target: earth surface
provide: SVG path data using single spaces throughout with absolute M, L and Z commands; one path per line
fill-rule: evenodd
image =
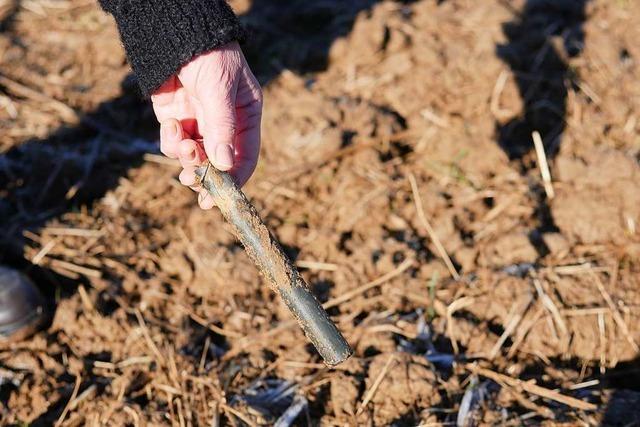
M 0 425 L 260 426 L 265 425 L 377 426 L 454 425 L 637 425 L 640 418 L 640 53 L 640 2 L 629 0 L 556 1 L 524 0 L 314 1 L 237 0 L 230 2 L 252 34 L 243 49 L 265 90 L 261 163 L 245 192 L 352 345 L 356 354 L 338 368 L 327 368 L 240 246 L 217 211 L 199 211 L 193 193 L 177 183 L 178 165 L 158 153 L 157 124 L 148 103 L 139 96 L 112 19 L 92 1 L 0 0 L 0 261 L 26 273 L 51 300 L 51 322 L 29 340 L 0 346 Z M 542 150 L 535 151 L 533 133 L 540 135 Z M 550 181 L 540 173 L 546 159 Z

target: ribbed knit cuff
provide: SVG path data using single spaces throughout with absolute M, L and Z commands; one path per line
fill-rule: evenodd
M 146 96 L 150 95 L 185 64 L 195 56 L 230 42 L 243 40 L 245 33 L 233 11 L 224 0 L 101 0 L 103 7 L 115 17 L 129 61 L 138 79 L 142 93 Z

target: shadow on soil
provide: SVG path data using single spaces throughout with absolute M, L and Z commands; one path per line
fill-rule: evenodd
M 28 141 L 0 155 L 0 262 L 27 272 L 51 298 L 54 294 L 71 295 L 79 283 L 65 278 L 49 270 L 37 267 L 23 257 L 24 231 L 36 231 L 52 218 L 91 204 L 105 195 L 129 169 L 141 165 L 145 153 L 157 151 L 155 144 L 145 143 L 155 139 L 157 126 L 149 105 L 138 97 L 133 82 L 128 80 L 123 83 L 123 96 L 104 103 L 95 111 L 84 115 L 80 125 L 72 128 L 60 128 L 45 139 Z M 566 58 L 580 54 L 584 39 L 582 25 L 585 19 L 585 1 L 529 0 L 522 12 L 513 11 L 516 19 L 503 27 L 509 43 L 497 47 L 497 53 L 514 72 L 524 106 L 522 116 L 496 127 L 497 140 L 512 160 L 521 162 L 523 173 L 532 165 L 525 159 L 531 148 L 531 132 L 536 129 L 542 134 L 547 151 L 551 157 L 558 151 L 564 130 L 568 89 L 576 83 Z M 286 8 L 277 0 L 255 0 L 242 19 L 252 32 L 252 43 L 245 47 L 247 57 L 261 83 L 266 84 L 287 68 L 302 74 L 326 69 L 327 53 L 334 40 L 349 33 L 357 14 L 367 12 L 377 0 L 357 0 L 346 2 L 335 0 L 306 1 L 296 0 L 287 3 Z M 640 377 L 640 358 L 609 371 L 603 385 L 621 388 L 614 394 L 606 411 L 605 424 L 612 425 L 637 419 L 640 402 L 637 394 Z M 71 393 L 66 394 L 32 425 L 50 425 L 58 418 Z M 11 32 L 11 16 L 0 24 L 0 30 Z M 552 41 L 555 35 L 562 41 L 565 49 L 559 49 Z M 2 385 L 0 396 L 6 396 L 11 385 Z M 90 377 L 81 387 L 80 393 L 95 381 Z M 551 215 L 544 223 L 553 226 Z M 72 377 L 64 382 L 74 383 Z M 104 357 L 95 355 L 96 361 Z M 397 420 L 401 424 L 408 419 Z
M 514 20 L 503 25 L 503 31 L 508 43 L 496 46 L 496 53 L 509 67 L 514 76 L 522 102 L 522 113 L 505 123 L 496 123 L 496 138 L 498 143 L 524 176 L 536 166 L 535 156 L 531 156 L 533 145 L 532 132 L 540 132 L 547 157 L 552 160 L 560 149 L 566 124 L 568 94 L 570 89 L 577 89 L 578 77 L 569 65 L 570 58 L 578 56 L 583 49 L 584 43 L 583 25 L 587 19 L 586 10 L 587 0 L 527 0 L 522 10 L 515 10 L 510 3 L 503 1 L 503 5 L 513 13 Z M 542 186 L 538 184 L 532 184 L 531 192 L 537 204 L 536 213 L 537 227 L 530 232 L 529 239 L 541 257 L 547 255 L 549 251 L 542 239 L 542 233 L 558 231 Z
M 537 163 L 531 154 L 533 150 L 532 132 L 538 131 L 542 138 L 547 157 L 552 160 L 559 151 L 566 125 L 568 95 L 570 90 L 579 91 L 578 78 L 568 61 L 582 52 L 585 41 L 583 26 L 587 19 L 586 8 L 589 0 L 527 0 L 522 10 L 516 10 L 506 1 L 501 2 L 513 12 L 514 20 L 503 25 L 503 31 L 508 43 L 497 46 L 496 53 L 509 67 L 514 75 L 523 105 L 521 114 L 507 123 L 496 123 L 496 136 L 498 144 L 525 176 Z M 594 374 L 590 378 L 600 381 L 596 388 L 614 390 L 606 399 L 608 403 L 603 412 L 602 425 L 610 426 L 625 425 L 637 425 L 640 418 L 640 357 L 620 364 L 602 375 Z M 536 215 L 540 225 L 530 233 L 530 240 L 538 250 L 540 256 L 544 256 L 548 251 L 541 239 L 542 232 L 557 231 L 546 196 L 540 185 L 532 185 L 532 192 L 538 203 Z M 568 369 L 579 370 L 580 361 L 570 360 L 552 360 L 552 366 L 563 366 Z M 532 366 L 526 377 L 540 379 L 545 371 L 539 366 Z M 559 384 L 550 384 L 551 389 Z M 578 390 L 577 396 L 582 397 Z
M 597 362 L 590 363 L 588 371 L 592 373 L 584 378 L 584 382 L 596 380 L 595 385 L 575 390 L 563 390 L 563 392 L 586 401 L 593 400 L 593 396 L 599 396 L 606 404 L 601 411 L 601 420 L 599 425 L 604 427 L 623 426 L 640 426 L 640 356 L 632 360 L 618 363 L 614 368 L 608 369 L 603 373 L 599 373 L 599 367 Z M 535 379 L 537 384 L 552 389 L 558 388 L 562 390 L 561 384 L 554 382 L 545 383 L 545 368 L 540 364 L 532 364 L 526 368 L 522 374 L 522 380 Z M 555 358 L 550 360 L 550 365 L 555 369 L 561 369 L 578 373 L 582 370 L 584 361 L 574 358 L 567 360 L 563 358 Z M 572 410 L 568 406 L 553 403 L 550 407 L 557 416 L 556 422 L 563 422 L 562 414 Z
M 122 83 L 124 95 L 103 103 L 93 112 L 83 114 L 79 125 L 72 127 L 61 127 L 43 139 L 27 141 L 0 155 L 0 263 L 21 270 L 31 277 L 48 297 L 54 310 L 54 299 L 72 295 L 80 284 L 90 285 L 85 279 L 71 280 L 45 268 L 38 267 L 24 257 L 25 232 L 36 232 L 50 220 L 67 212 L 74 212 L 99 200 L 111 189 L 116 187 L 119 179 L 130 169 L 140 166 L 144 160 L 144 154 L 159 150 L 154 142 L 159 129 L 149 104 L 139 97 L 134 79 L 129 78 Z M 241 19 L 250 31 L 250 43 L 243 47 L 249 62 L 262 85 L 266 85 L 286 68 L 301 74 L 324 70 L 328 64 L 328 51 L 334 40 L 349 33 L 358 13 L 366 13 L 378 0 L 357 0 L 346 2 L 335 0 L 323 0 L 312 2 L 301 0 L 287 2 L 286 6 L 275 0 L 255 0 Z M 50 405 L 50 409 L 31 425 L 51 425 L 60 414 L 69 395 Z M 0 31 L 11 35 L 13 20 L 21 4 L 16 0 L 0 20 Z M 0 396 L 8 396 L 12 385 L 0 385 Z M 80 393 L 91 384 L 92 379 L 81 385 Z M 73 378 L 63 381 L 73 385 Z M 47 338 L 55 340 L 55 334 Z
M 586 20 L 586 7 L 588 0 L 528 0 L 521 11 L 513 11 L 515 19 L 503 25 L 503 31 L 508 43 L 496 46 L 497 54 L 509 67 L 514 75 L 523 105 L 523 110 L 520 115 L 504 124 L 496 124 L 496 130 L 499 144 L 511 159 L 523 160 L 533 147 L 531 133 L 537 131 L 541 134 L 547 155 L 552 158 L 557 154 L 561 143 L 566 121 L 568 93 L 570 89 L 577 89 L 577 77 L 569 65 L 568 60 L 579 55 L 583 49 L 584 43 L 583 25 Z
M 117 185 L 119 179 L 129 169 L 141 165 L 145 152 L 157 152 L 157 146 L 148 142 L 156 139 L 157 125 L 150 106 L 138 96 L 134 79 L 127 79 L 123 84 L 123 96 L 103 103 L 96 111 L 83 115 L 80 126 L 60 128 L 44 139 L 27 141 L 0 155 L 0 188 L 3 194 L 0 204 L 0 216 L 4 219 L 0 224 L 0 262 L 13 266 L 28 273 L 46 290 L 70 282 L 50 272 L 39 268 L 23 258 L 24 231 L 37 230 L 52 218 L 91 204 Z M 377 0 L 365 0 L 346 2 L 331 0 L 308 2 L 300 0 L 289 2 L 284 10 L 281 3 L 274 0 L 255 0 L 251 7 L 241 18 L 250 31 L 252 41 L 244 49 L 252 68 L 264 86 L 287 68 L 302 74 L 326 69 L 328 50 L 335 39 L 349 33 L 357 14 L 370 8 Z M 12 19 L 19 5 L 15 1 L 15 6 L 0 25 L 2 31 L 11 32 Z
M 522 10 L 515 10 L 507 1 L 501 2 L 513 12 L 514 20 L 503 25 L 503 31 L 508 43 L 496 46 L 496 53 L 509 67 L 514 75 L 523 105 L 522 114 L 506 123 L 496 123 L 496 136 L 498 144 L 525 176 L 536 165 L 535 159 L 531 154 L 533 146 L 532 133 L 537 130 L 542 138 L 547 157 L 552 160 L 559 151 L 566 125 L 568 95 L 570 90 L 579 91 L 578 78 L 568 61 L 582 52 L 585 41 L 583 26 L 587 18 L 586 9 L 589 0 L 528 0 Z M 638 425 L 640 396 L 640 357 L 632 361 L 621 363 L 604 375 L 591 377 L 600 380 L 598 388 L 615 390 L 607 398 L 608 404 L 604 412 L 602 425 Z M 538 203 L 536 215 L 540 225 L 530 233 L 530 239 L 543 257 L 548 251 L 541 239 L 542 232 L 557 231 L 547 199 L 540 185 L 532 185 L 532 191 Z M 579 361 L 552 360 L 553 366 L 565 366 L 575 370 Z M 531 378 L 540 378 L 543 372 L 534 372 Z
M 3 219 L 0 225 L 0 262 L 25 270 L 49 295 L 74 288 L 70 282 L 46 269 L 39 268 L 23 258 L 24 235 L 27 230 L 35 231 L 52 218 L 90 204 L 105 195 L 107 191 L 117 185 L 119 177 L 124 175 L 128 169 L 140 165 L 146 152 L 155 151 L 155 144 L 146 142 L 154 133 L 151 109 L 134 94 L 131 81 L 124 86 L 125 95 L 103 104 L 93 112 L 84 115 L 79 126 L 60 128 L 45 139 L 28 141 L 0 155 L 0 180 L 3 196 L 0 202 L 0 215 Z M 120 129 L 136 129 L 136 134 L 130 134 Z
M 604 414 L 601 426 L 640 426 L 640 355 L 633 360 L 626 362 L 620 363 L 613 369 L 609 370 L 604 377 L 600 387 L 613 390 L 608 397 L 608 401 Z
M 506 123 L 496 123 L 496 138 L 498 143 L 524 176 L 536 166 L 535 156 L 530 155 L 533 147 L 532 132 L 540 132 L 547 157 L 552 160 L 560 149 L 566 124 L 568 91 L 577 88 L 578 77 L 570 67 L 569 60 L 582 52 L 584 45 L 584 33 L 583 26 L 587 18 L 586 13 L 587 0 L 528 0 L 522 10 L 516 10 L 509 2 L 503 1 L 503 5 L 513 13 L 514 20 L 503 25 L 503 31 L 508 43 L 496 46 L 496 53 L 509 67 L 514 75 L 522 103 L 522 113 Z M 529 239 L 541 258 L 550 251 L 542 240 L 542 233 L 558 231 L 542 186 L 538 184 L 532 184 L 531 192 L 537 204 L 536 213 L 537 226 L 529 235 Z

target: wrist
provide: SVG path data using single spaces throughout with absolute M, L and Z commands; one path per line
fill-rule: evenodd
M 131 65 L 138 79 L 140 87 L 144 95 L 150 95 L 181 68 L 195 57 L 218 48 L 231 49 L 239 49 L 237 41 L 243 39 L 245 32 L 231 9 L 224 0 L 164 0 L 160 1 L 141 0 L 137 1 L 123 1 L 110 10 L 115 18 Z

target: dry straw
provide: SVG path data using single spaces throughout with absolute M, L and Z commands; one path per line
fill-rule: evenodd
M 543 142 L 540 134 L 538 131 L 534 131 L 532 135 L 539 166 L 544 185 L 545 193 L 549 199 L 553 199 L 555 196 L 555 194 L 551 179 L 551 176 L 547 160 L 546 154 L 544 150 Z

